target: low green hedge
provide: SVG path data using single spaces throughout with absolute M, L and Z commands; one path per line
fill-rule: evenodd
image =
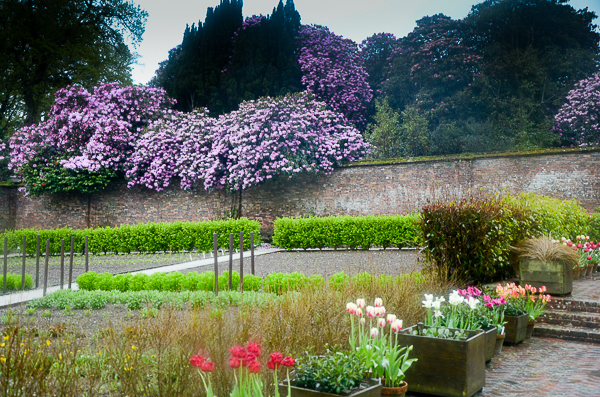
M 591 237 L 589 238 L 595 242 L 596 242 L 600 241 L 600 213 L 592 213 L 594 214 L 590 214 L 590 226 L 588 234 Z
M 68 308 L 74 310 L 92 309 L 97 310 L 102 309 L 108 304 L 121 304 L 132 310 L 137 310 L 148 307 L 159 309 L 165 305 L 181 309 L 188 307 L 204 307 L 210 304 L 225 307 L 245 304 L 253 307 L 278 302 L 278 295 L 253 292 L 224 291 L 216 295 L 212 292 L 200 291 L 185 291 L 181 292 L 161 291 L 129 291 L 123 292 L 115 290 L 111 291 L 84 291 L 60 290 L 29 302 L 26 307 L 38 309 L 54 309 L 63 310 Z
M 27 238 L 27 253 L 33 255 L 36 251 L 36 235 L 41 235 L 41 252 L 44 253 L 46 238 L 51 240 L 50 250 L 51 254 L 60 254 L 60 240 L 65 239 L 65 251 L 69 253 L 71 236 L 75 236 L 74 252 L 79 253 L 84 253 L 84 237 L 88 235 L 89 252 L 96 254 L 112 252 L 117 253 L 174 251 L 185 250 L 190 251 L 196 248 L 204 253 L 213 250 L 213 233 L 217 233 L 219 247 L 229 247 L 229 234 L 233 232 L 236 237 L 234 241 L 239 246 L 239 232 L 244 231 L 244 249 L 250 249 L 250 232 L 254 232 L 254 244 L 260 244 L 260 222 L 243 218 L 235 220 L 187 222 L 181 221 L 166 223 L 151 223 L 132 225 L 127 225 L 111 228 L 103 228 L 76 230 L 70 228 L 52 229 L 23 229 L 4 232 L 8 239 L 9 250 L 14 250 L 22 246 L 23 234 Z M 0 241 L 0 252 L 3 252 L 3 241 Z
M 336 248 L 367 249 L 371 247 L 380 247 L 384 248 L 393 247 L 410 247 L 418 245 L 419 227 L 419 215 L 394 215 L 392 216 L 345 216 L 294 218 L 279 218 L 275 220 L 273 242 L 282 248 L 291 249 L 326 248 L 324 247 Z
M 76 281 L 80 289 L 89 291 L 98 290 L 108 291 L 117 290 L 122 292 L 150 290 L 163 291 L 204 291 L 208 292 L 214 290 L 214 271 L 208 271 L 203 273 L 193 272 L 185 274 L 174 272 L 169 273 L 159 272 L 148 275 L 141 273 L 133 275 L 131 274 L 119 274 L 87 272 L 77 277 Z M 244 276 L 244 291 L 259 291 L 262 287 L 262 277 L 246 274 Z M 219 290 L 227 290 L 229 277 L 228 271 L 226 271 L 218 277 Z M 238 290 L 240 282 L 240 276 L 238 272 L 233 271 L 232 276 L 232 290 Z
M 21 274 L 7 273 L 6 286 L 7 284 L 7 290 L 12 291 L 20 290 L 22 285 L 22 278 Z M 32 289 L 34 284 L 32 276 L 28 274 L 25 274 L 25 289 Z M 0 272 L 0 291 L 2 291 L 3 285 L 3 276 Z
M 185 274 L 174 272 L 169 273 L 159 272 L 151 275 L 141 274 L 122 274 L 114 275 L 107 273 L 88 272 L 79 276 L 76 281 L 81 291 L 106 291 L 135 292 L 152 290 L 157 291 L 199 291 L 210 292 L 214 290 L 214 272 L 207 271 L 202 273 L 193 272 Z M 266 293 L 273 293 L 279 295 L 291 291 L 297 291 L 307 288 L 322 288 L 326 282 L 324 277 L 319 274 L 308 276 L 298 272 L 288 273 L 279 273 L 271 273 L 264 278 L 248 274 L 244 275 L 244 291 L 252 291 L 256 292 L 262 290 Z M 360 273 L 355 276 L 349 276 L 340 271 L 329 278 L 329 287 L 338 290 L 345 288 L 350 284 L 357 288 L 365 288 L 375 283 L 382 285 L 398 282 L 402 279 L 411 278 L 418 284 L 421 279 L 420 273 L 416 272 L 395 277 L 382 275 L 374 276 L 368 273 Z M 226 271 L 218 277 L 219 291 L 228 291 L 228 272 Z M 238 272 L 232 271 L 232 290 L 239 290 L 240 277 Z

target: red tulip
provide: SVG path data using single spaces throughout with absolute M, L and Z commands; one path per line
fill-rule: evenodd
M 196 367 L 201 367 L 202 364 L 205 360 L 206 359 L 199 354 L 191 357 L 190 360 L 191 365 L 195 366 Z
M 214 371 L 215 365 L 213 362 L 208 361 L 204 361 L 200 366 L 200 369 L 204 372 L 212 372 Z
M 256 357 L 260 356 L 261 352 L 260 347 L 261 349 L 261 344 L 249 343 L 248 344 L 246 348 L 248 352 L 256 356 Z
M 288 367 L 293 367 L 295 363 L 295 359 L 291 358 L 293 357 L 287 356 L 289 357 L 285 357 L 282 362 L 282 365 Z
M 235 369 L 240 367 L 241 363 L 240 359 L 234 357 L 229 360 L 229 365 L 230 367 Z
M 282 353 L 278 352 L 275 352 L 269 355 L 272 361 L 276 364 L 281 364 L 283 359 L 283 357 Z
M 242 366 L 247 367 L 253 362 L 256 361 L 256 357 L 254 354 L 248 353 L 246 357 L 242 359 Z
M 244 348 L 240 346 L 233 347 L 235 348 L 230 349 L 230 354 L 231 352 L 232 356 L 236 358 L 241 359 L 245 358 L 247 354 L 247 352 Z
M 259 373 L 261 368 L 260 362 L 259 364 L 258 361 L 255 360 L 248 364 L 248 371 L 251 373 Z

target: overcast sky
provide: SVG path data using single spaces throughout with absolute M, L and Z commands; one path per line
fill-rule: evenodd
M 382 32 L 390 32 L 401 38 L 414 29 L 415 21 L 425 16 L 442 13 L 455 19 L 463 18 L 469 13 L 471 6 L 484 1 L 468 0 L 293 0 L 304 24 L 313 24 L 326 25 L 334 32 L 359 43 L 372 34 Z M 213 7 L 219 4 L 220 0 L 133 0 L 149 13 L 142 44 L 134 50 L 140 55 L 138 64 L 134 66 L 132 75 L 135 83 L 144 84 L 151 79 L 160 62 L 168 57 L 168 50 L 181 43 L 186 24 L 196 23 L 200 20 L 204 21 L 207 7 Z M 243 15 L 248 16 L 256 14 L 270 14 L 280 0 L 244 0 Z M 588 7 L 598 15 L 600 11 L 600 0 L 571 0 L 569 4 L 577 9 Z M 600 24 L 597 18 L 594 23 Z

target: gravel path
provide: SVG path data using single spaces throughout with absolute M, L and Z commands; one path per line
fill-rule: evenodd
M 255 257 L 255 274 L 262 277 L 274 272 L 281 272 L 285 273 L 298 272 L 308 275 L 321 274 L 327 277 L 342 271 L 349 275 L 354 275 L 361 272 L 368 272 L 375 275 L 379 274 L 396 275 L 413 271 L 422 268 L 417 262 L 417 250 L 380 250 L 358 251 L 341 251 L 326 250 L 322 251 L 286 251 Z M 181 273 L 194 271 L 201 272 L 213 269 L 212 265 L 189 269 Z M 251 273 L 250 259 L 244 258 L 244 273 Z M 228 269 L 228 263 L 219 263 L 219 273 Z M 240 272 L 239 260 L 233 260 L 233 270 Z

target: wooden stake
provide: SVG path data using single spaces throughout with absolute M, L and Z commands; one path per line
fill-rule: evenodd
M 50 239 L 47 239 L 46 243 L 45 260 L 44 279 L 43 296 L 47 295 L 46 294 L 48 281 L 48 267 L 49 263 L 50 247 Z
M 35 288 L 39 288 L 39 272 L 40 252 L 40 247 L 41 243 L 40 238 L 42 237 L 38 234 L 36 237 L 36 273 L 35 284 Z
M 217 233 L 213 233 L 214 247 L 214 265 L 215 281 L 214 292 L 215 290 L 215 295 L 218 295 L 218 260 L 217 256 L 218 246 L 218 238 Z
M 72 276 L 73 270 L 74 254 L 74 250 L 75 236 L 71 236 L 70 256 L 69 270 L 68 289 L 72 289 Z
M 230 233 L 229 244 L 229 265 L 228 269 L 229 275 L 229 290 L 233 289 L 232 288 L 232 282 L 233 262 L 233 233 Z
M 24 291 L 25 283 L 25 279 L 26 259 L 26 255 L 27 257 L 26 248 L 26 237 L 27 236 L 23 235 L 23 253 L 22 266 L 22 270 L 21 274 L 22 276 L 22 280 L 21 291 Z
M 8 239 L 5 235 L 4 240 L 4 253 L 3 274 L 3 294 L 6 294 L 7 286 L 7 268 L 8 248 Z
M 61 258 L 60 265 L 61 263 L 60 270 L 60 289 L 63 289 L 64 281 L 64 239 L 61 239 Z

